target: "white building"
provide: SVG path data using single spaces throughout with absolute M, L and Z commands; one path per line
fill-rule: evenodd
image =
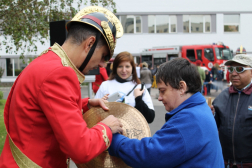
M 117 40 L 117 45 L 115 51 L 115 55 L 123 51 L 128 51 L 137 57 L 145 49 L 160 46 L 173 46 L 180 45 L 203 44 L 210 44 L 220 42 L 222 42 L 235 52 L 237 48 L 241 45 L 246 48 L 248 54 L 252 54 L 252 0 L 177 0 L 124 0 L 114 0 L 116 3 L 117 12 L 116 14 L 123 24 L 124 30 L 124 34 L 121 38 Z M 4 81 L 9 78 L 15 79 L 17 70 L 26 66 L 18 61 L 18 55 L 6 54 L 3 49 L 0 51 L 0 66 L 5 68 L 12 67 L 12 73 L 5 71 L 2 81 Z M 45 45 L 38 44 L 38 49 L 37 53 L 30 53 L 26 55 L 28 56 L 38 55 L 44 50 L 48 48 L 50 44 L 50 39 Z

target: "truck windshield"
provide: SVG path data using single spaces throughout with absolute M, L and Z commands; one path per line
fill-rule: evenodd
M 231 53 L 230 49 L 226 48 L 217 48 L 216 46 L 215 51 L 217 59 L 222 60 L 228 60 L 232 59 Z

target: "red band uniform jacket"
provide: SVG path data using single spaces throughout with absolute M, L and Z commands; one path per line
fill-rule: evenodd
M 89 161 L 104 151 L 109 146 L 105 142 L 102 131 L 106 128 L 107 137 L 111 143 L 112 135 L 110 128 L 103 123 L 99 123 L 95 126 L 89 129 L 82 116 L 82 111 L 88 111 L 87 107 L 88 99 L 81 99 L 80 83 L 83 83 L 85 77 L 77 70 L 61 47 L 56 44 L 29 64 L 18 77 L 13 86 L 7 100 L 4 111 L 4 117 L 6 128 L 17 147 L 30 159 L 41 167 L 52 168 L 60 168 L 67 167 L 66 162 L 66 158 L 70 157 L 75 163 L 84 163 Z M 18 167 L 12 155 L 10 148 L 9 141 L 7 135 L 0 159 L 0 167 L 14 168 Z

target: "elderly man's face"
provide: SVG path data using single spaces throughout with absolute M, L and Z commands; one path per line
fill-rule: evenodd
M 244 72 L 240 73 L 238 73 L 234 70 L 233 72 L 229 74 L 230 81 L 232 82 L 233 86 L 237 88 L 237 89 L 241 89 L 248 85 L 251 81 L 252 75 L 252 70 L 245 70 Z M 241 66 L 249 68 L 249 66 L 247 66 L 237 63 L 233 63 L 229 66 Z

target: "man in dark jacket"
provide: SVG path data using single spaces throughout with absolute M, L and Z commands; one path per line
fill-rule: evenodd
M 215 113 L 215 118 L 219 132 L 219 136 L 222 147 L 223 154 L 226 166 L 231 168 L 232 167 L 236 167 L 251 168 L 252 166 L 252 113 L 252 86 L 251 82 L 252 74 L 252 56 L 247 55 L 243 54 L 238 54 L 233 59 L 226 62 L 225 65 L 228 66 L 229 73 L 229 77 L 232 84 L 230 87 L 222 91 L 220 95 L 214 100 L 212 108 L 212 112 Z

